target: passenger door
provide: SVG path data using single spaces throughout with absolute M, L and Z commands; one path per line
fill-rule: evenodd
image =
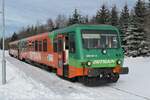
M 57 47 L 58 46 L 57 48 L 58 56 L 58 67 L 61 68 L 63 67 L 63 57 L 64 59 L 63 55 L 64 43 L 64 39 L 63 35 L 58 35 L 57 42 L 58 40 L 57 44 L 58 43 Z
M 68 54 L 69 50 L 68 52 L 69 46 L 68 35 L 58 35 L 57 40 L 58 45 L 57 45 L 58 59 L 58 73 L 59 75 L 63 75 L 64 77 L 68 77 L 68 69 L 69 71 L 68 64 L 68 57 L 69 55 Z

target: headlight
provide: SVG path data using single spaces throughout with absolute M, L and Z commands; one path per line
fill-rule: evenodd
M 121 64 L 121 60 L 118 60 L 117 63 L 118 64 L 120 65 Z
M 87 66 L 91 66 L 92 64 L 92 62 L 88 61 L 87 64 Z
M 103 51 L 102 49 L 102 53 L 105 54 L 108 52 L 104 49 Z

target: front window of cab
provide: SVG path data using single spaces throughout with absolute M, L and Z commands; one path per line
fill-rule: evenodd
M 93 49 L 102 48 L 100 49 L 105 48 L 118 48 L 119 44 L 118 46 L 119 41 L 118 43 L 118 39 L 117 35 L 118 36 L 116 31 L 110 30 L 82 30 L 81 33 L 82 33 L 83 47 L 89 49 Z

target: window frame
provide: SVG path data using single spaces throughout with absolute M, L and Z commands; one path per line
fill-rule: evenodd
M 56 38 L 53 43 L 53 51 L 56 52 L 58 51 L 58 42 Z
M 32 41 L 32 51 L 35 51 L 35 41 Z
M 39 42 L 38 45 L 39 52 L 42 52 L 43 50 L 42 43 L 41 39 L 40 41 L 37 42 Z
M 69 40 L 69 53 L 73 53 L 73 54 L 76 53 L 76 41 L 75 41 L 76 40 L 76 35 L 75 35 L 75 32 L 71 32 L 71 33 L 69 33 L 69 39 L 68 39 Z M 74 46 L 74 50 L 71 50 L 71 46 Z M 73 45 L 72 42 L 74 40 Z M 71 36 L 73 36 L 71 37 Z M 72 37 L 74 37 L 72 38 Z
M 43 47 L 43 52 L 47 52 L 48 49 L 47 44 L 47 39 L 43 39 L 43 44 L 42 49 Z
M 35 51 L 38 51 L 38 42 L 39 41 L 35 40 L 35 46 L 34 44 Z
M 111 33 L 109 34 L 116 35 L 117 45 L 117 47 L 115 48 L 107 48 L 110 49 L 114 49 L 121 48 L 119 37 L 118 31 L 114 30 L 99 30 L 91 29 L 87 30 L 89 29 L 83 29 L 82 31 L 81 29 L 81 34 L 82 44 L 82 48 L 85 49 L 106 49 L 104 48 L 90 48 L 84 47 L 84 40 L 83 35 L 83 31 L 94 31 L 105 32 L 101 34 L 107 34 L 107 32 L 105 31 L 109 31 Z M 87 32 L 86 34 L 88 34 Z M 91 34 L 92 34 L 92 33 L 91 32 Z

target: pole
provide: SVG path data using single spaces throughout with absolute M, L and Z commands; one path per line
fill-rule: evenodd
M 4 10 L 5 6 L 5 0 L 2 0 L 2 39 L 3 43 L 2 46 L 3 44 L 2 48 L 3 46 L 2 60 L 2 83 L 3 85 L 6 84 L 6 66 L 5 53 L 5 8 Z

